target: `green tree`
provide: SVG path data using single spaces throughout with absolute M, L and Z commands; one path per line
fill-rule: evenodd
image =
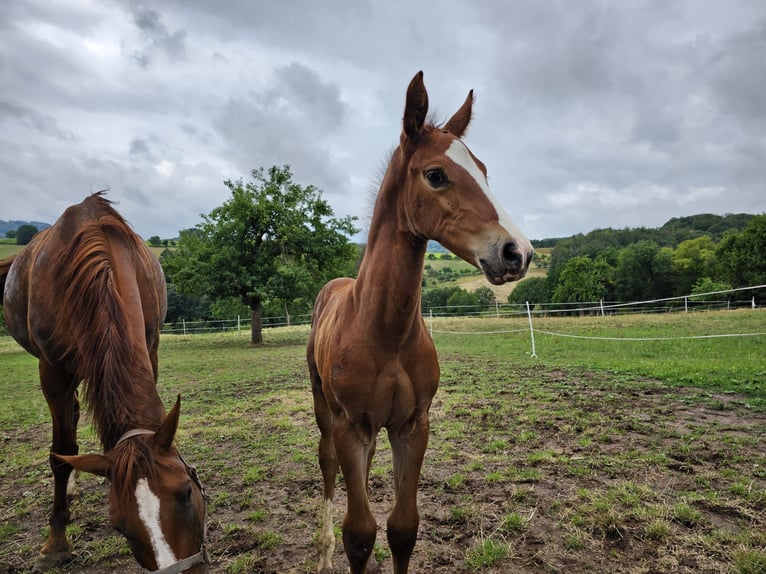
M 447 313 L 454 315 L 466 315 L 476 312 L 479 301 L 477 295 L 458 287 L 449 297 L 447 300 Z
M 30 242 L 34 235 L 38 234 L 38 229 L 36 226 L 29 224 L 22 224 L 17 228 L 16 233 L 16 243 L 19 245 L 26 245 Z
M 273 166 L 266 173 L 262 168 L 251 171 L 252 181 L 225 181 L 232 195 L 226 202 L 209 213 L 197 227 L 181 232 L 176 252 L 167 251 L 163 259 L 167 274 L 178 287 L 188 292 L 200 292 L 215 300 L 225 297 L 237 297 L 251 310 L 252 318 L 251 340 L 254 345 L 262 342 L 262 318 L 264 300 L 275 300 L 284 304 L 313 296 L 326 281 L 337 275 L 352 275 L 358 251 L 347 238 L 357 231 L 354 226 L 355 217 L 336 218 L 329 204 L 315 186 L 302 186 L 293 182 L 290 166 Z
M 707 300 L 726 300 L 729 294 L 725 293 L 715 293 L 721 291 L 727 291 L 731 289 L 730 285 L 724 282 L 714 280 L 709 277 L 704 277 L 697 280 L 690 291 L 692 295 L 696 295 L 707 294 L 703 296 Z
M 766 214 L 753 217 L 742 232 L 730 232 L 720 242 L 716 251 L 716 258 L 719 266 L 721 278 L 736 288 L 766 284 Z
M 14 230 L 7 230 L 5 234 L 6 238 L 13 239 L 15 239 L 17 236 L 17 232 L 14 228 Z
M 158 247 L 162 246 L 162 241 L 160 237 L 156 235 L 152 235 L 147 241 L 148 243 L 151 247 Z
M 532 305 L 551 302 L 552 294 L 549 288 L 550 283 L 543 277 L 530 277 L 518 283 L 509 294 L 507 299 L 508 303 L 515 304 L 523 304 L 528 301 Z
M 493 290 L 487 286 L 483 285 L 475 289 L 473 293 L 476 297 L 479 305 L 486 306 L 494 305 L 496 302 L 496 298 L 495 294 Z
M 681 295 L 690 293 L 692 288 L 701 277 L 712 277 L 715 261 L 715 255 L 716 245 L 711 237 L 706 235 L 680 243 L 671 253 L 672 261 L 677 275 L 676 284 L 676 293 Z
M 447 306 L 447 302 L 451 296 L 457 292 L 464 291 L 463 289 L 457 286 L 449 286 L 445 287 L 439 287 L 426 290 L 423 291 L 421 297 L 421 308 L 424 313 L 429 313 L 432 309 L 436 308 L 437 313 L 443 312 L 442 308 Z
M 622 249 L 619 253 L 614 274 L 615 289 L 614 294 L 616 299 L 626 301 L 640 301 L 673 296 L 674 274 L 671 251 L 667 249 L 661 249 L 656 242 L 648 240 L 641 240 Z
M 173 283 L 167 282 L 167 310 L 165 321 L 167 323 L 175 324 L 183 320 L 190 321 L 206 319 L 210 316 L 210 305 L 205 297 L 187 293 L 180 293 Z
M 569 260 L 561 271 L 558 282 L 552 297 L 552 301 L 557 303 L 572 302 L 588 302 L 597 301 L 606 297 L 613 270 L 603 261 L 594 261 L 588 256 L 578 256 Z

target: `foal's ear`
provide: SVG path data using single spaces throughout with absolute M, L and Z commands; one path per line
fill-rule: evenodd
M 450 119 L 445 126 L 446 130 L 459 138 L 463 135 L 472 117 L 473 90 L 470 90 L 465 101 L 456 113 Z
M 419 71 L 413 78 L 410 83 L 407 90 L 405 108 L 403 120 L 403 138 L 406 137 L 410 139 L 416 138 L 422 129 L 425 121 L 428 110 L 428 95 L 423 80 L 423 72 Z
M 68 456 L 52 453 L 52 457 L 69 464 L 76 470 L 85 472 L 104 477 L 109 478 L 111 473 L 111 462 L 104 456 L 99 454 L 79 455 Z
M 160 427 L 153 437 L 153 444 L 163 450 L 169 449 L 172 444 L 177 429 L 180 412 L 180 403 L 181 397 L 179 393 L 176 403 L 168 414 L 167 414 Z

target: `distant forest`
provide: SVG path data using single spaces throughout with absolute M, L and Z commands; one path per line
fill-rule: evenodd
M 47 223 L 32 221 L 34 222 L 24 221 L 10 220 L 8 221 L 0 219 L 0 238 L 5 238 L 8 231 L 15 231 L 21 226 L 27 224 L 36 227 L 38 231 L 41 231 L 51 225 Z
M 566 239 L 574 239 L 576 243 L 580 239 L 592 244 L 599 243 L 598 238 L 603 238 L 609 247 L 624 247 L 630 244 L 643 240 L 653 241 L 662 247 L 676 247 L 684 241 L 707 235 L 716 243 L 720 241 L 725 233 L 730 230 L 742 231 L 755 215 L 741 213 L 735 214 L 718 215 L 706 213 L 670 219 L 660 228 L 651 228 L 641 227 L 616 230 L 609 228 L 594 230 L 586 234 L 579 234 L 568 237 L 548 238 L 540 240 L 532 240 L 533 247 L 554 247 L 560 242 Z

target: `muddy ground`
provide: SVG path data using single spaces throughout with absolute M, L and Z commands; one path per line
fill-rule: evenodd
M 432 436 L 420 483 L 420 531 L 410 571 L 440 574 L 463 572 L 522 573 L 674 573 L 763 572 L 766 543 L 766 417 L 749 409 L 745 397 L 713 394 L 695 389 L 668 389 L 656 381 L 619 379 L 600 373 L 531 370 L 515 374 L 513 382 L 495 385 L 476 393 L 471 386 L 477 365 L 445 358 L 442 384 L 432 407 Z M 313 453 L 296 459 L 286 446 L 283 459 L 255 480 L 243 480 L 249 433 L 262 433 L 280 400 L 276 398 L 252 413 L 252 429 L 239 438 L 220 438 L 209 461 L 194 459 L 212 497 L 208 541 L 213 558 L 211 572 L 298 573 L 315 571 L 317 530 L 321 488 L 318 470 L 312 470 Z M 46 461 L 49 427 L 42 424 L 29 428 L 2 429 L 3 464 L 16 464 L 18 469 L 0 484 L 0 573 L 28 572 L 41 544 L 52 494 Z M 57 572 L 141 572 L 123 540 L 107 525 L 106 484 L 94 477 L 80 476 L 80 495 L 74 502 L 71 535 L 78 558 Z M 382 435 L 369 487 L 372 508 L 379 524 L 376 552 L 382 572 L 392 572 L 385 536 L 386 513 L 391 507 L 390 452 Z M 280 426 L 278 433 L 316 432 L 308 401 L 289 410 L 293 426 Z M 13 461 L 14 444 L 41 444 L 38 460 Z M 340 539 L 335 550 L 334 572 L 348 571 Z M 341 521 L 345 506 L 342 478 L 336 496 L 336 525 Z M 202 428 L 181 438 L 188 445 L 209 438 Z M 305 389 L 305 377 L 284 382 L 290 390 Z

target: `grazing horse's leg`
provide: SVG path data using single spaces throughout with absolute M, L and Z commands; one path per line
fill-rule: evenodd
M 79 416 L 79 402 L 77 396 L 77 379 L 65 371 L 51 366 L 41 358 L 39 365 L 41 386 L 52 416 L 52 453 L 67 455 L 75 455 L 79 452 L 76 437 Z M 49 536 L 35 565 L 36 571 L 44 571 L 72 557 L 71 547 L 66 537 L 66 527 L 70 519 L 69 502 L 67 492 L 69 478 L 73 468 L 68 464 L 56 459 L 51 455 L 49 461 L 54 478 L 54 495 L 51 515 Z
M 318 570 L 319 574 L 332 573 L 332 557 L 335 546 L 335 541 L 333 529 L 333 498 L 339 465 L 335 451 L 333 439 L 333 416 L 322 391 L 321 383 L 315 368 L 310 368 L 315 416 L 321 434 L 318 451 L 319 464 L 322 473 L 324 490 L 323 511 L 321 522 L 321 531 L 318 539 L 320 555 L 320 561 Z
M 375 434 L 369 425 L 352 424 L 347 418 L 335 418 L 333 437 L 336 447 L 336 452 L 343 475 L 347 493 L 347 510 L 343 523 L 343 535 L 344 549 L 349 561 L 351 574 L 363 574 L 375 542 L 377 525 L 370 510 L 367 492 L 367 469 Z
M 429 425 L 428 414 L 424 413 L 399 429 L 389 429 L 389 438 L 392 448 L 394 476 L 395 505 L 387 521 L 387 536 L 392 555 L 395 574 L 403 574 L 407 572 L 409 561 L 416 542 L 419 522 L 417 507 L 417 497 L 418 481 L 428 441 Z

